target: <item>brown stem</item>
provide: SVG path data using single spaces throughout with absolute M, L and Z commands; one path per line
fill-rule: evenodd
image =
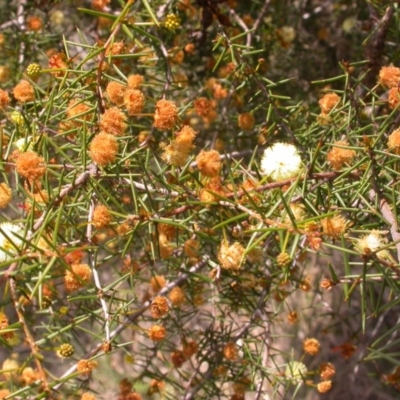
M 13 277 L 10 281 L 10 292 L 16 313 L 17 313 L 19 321 L 22 327 L 27 341 L 30 347 L 32 355 L 35 361 L 36 367 L 40 375 L 44 390 L 49 393 L 49 387 L 46 376 L 45 372 L 41 364 L 40 359 L 41 357 L 39 349 L 35 342 L 35 341 L 30 332 L 22 312 L 20 306 L 17 293 L 16 282 Z

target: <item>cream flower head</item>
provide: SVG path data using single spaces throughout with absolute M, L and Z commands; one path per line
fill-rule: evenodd
M 364 254 L 376 253 L 376 256 L 381 259 L 390 260 L 390 254 L 387 250 L 383 250 L 379 251 L 380 248 L 386 246 L 387 240 L 380 235 L 379 231 L 373 230 L 369 234 L 362 237 L 357 240 L 355 247 Z
M 15 255 L 22 244 L 22 240 L 20 238 L 23 234 L 23 229 L 19 226 L 15 224 L 8 222 L 0 224 L 0 263 L 4 262 L 11 259 Z
M 265 150 L 261 162 L 261 171 L 275 181 L 280 181 L 294 177 L 299 174 L 301 167 L 301 158 L 296 147 L 287 143 L 276 143 Z

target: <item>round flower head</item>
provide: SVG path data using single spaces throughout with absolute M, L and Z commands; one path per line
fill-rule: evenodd
M 174 307 L 178 307 L 182 305 L 185 301 L 185 295 L 183 290 L 178 286 L 176 286 L 171 290 L 169 294 L 169 298 Z
M 100 204 L 96 206 L 94 210 L 92 224 L 97 228 L 101 228 L 105 227 L 109 225 L 112 219 L 109 209 L 105 206 Z
M 396 86 L 397 87 L 393 87 L 389 90 L 388 99 L 389 108 L 394 109 L 400 104 L 400 92 L 398 87 Z
M 214 177 L 218 175 L 222 167 L 222 164 L 220 158 L 220 154 L 215 150 L 206 151 L 202 150 L 196 158 L 197 166 L 201 173 L 205 176 L 210 177 Z
M 140 88 L 144 81 L 144 76 L 139 74 L 134 74 L 129 76 L 128 77 L 127 82 L 129 88 L 136 89 Z
M 111 102 L 117 105 L 122 105 L 124 100 L 123 99 L 127 87 L 120 83 L 119 82 L 111 81 L 107 86 L 106 91 L 109 98 Z
M 43 158 L 36 153 L 32 151 L 27 151 L 27 152 L 20 154 L 16 161 L 16 169 L 18 173 L 23 177 L 30 179 L 39 179 L 45 174 L 46 170 L 46 166 Z
M 347 229 L 348 222 L 343 216 L 337 215 L 332 217 L 326 218 L 321 221 L 321 223 L 323 230 L 323 234 L 324 234 L 333 238 L 339 238 L 343 232 Z
M 319 383 L 318 382 L 317 388 L 318 392 L 322 393 L 326 393 L 327 392 L 331 389 L 332 385 L 332 383 L 329 379 L 328 381 L 323 381 Z
M 319 104 L 321 108 L 322 113 L 327 114 L 337 105 L 340 100 L 340 97 L 335 93 L 327 93 L 319 100 Z
M 0 183 L 0 208 L 3 209 L 7 207 L 10 202 L 12 198 L 12 191 L 10 187 L 7 183 Z
M 348 142 L 345 140 L 341 140 L 333 143 L 332 149 L 327 153 L 327 160 L 330 164 L 334 170 L 339 170 L 346 164 L 350 164 L 353 158 L 355 157 L 356 153 L 354 150 L 348 149 Z M 339 145 L 341 147 L 335 147 Z
M 253 128 L 255 121 L 253 114 L 249 113 L 242 113 L 244 114 L 239 114 L 238 119 L 238 124 L 241 129 L 245 130 L 249 130 Z
M 285 143 L 276 143 L 265 150 L 261 163 L 261 169 L 263 173 L 275 181 L 279 181 L 295 177 L 300 174 L 301 164 L 301 158 L 295 146 Z
M 77 364 L 77 371 L 84 375 L 88 375 L 97 365 L 98 364 L 94 361 L 89 360 L 85 359 L 81 359 Z
M 21 80 L 14 88 L 13 92 L 14 96 L 18 102 L 24 103 L 26 102 L 33 101 L 35 97 L 35 94 L 33 86 L 27 81 L 25 80 Z
M 383 67 L 382 67 L 379 73 L 379 83 L 384 86 L 390 88 L 397 86 L 400 81 L 400 69 L 396 67 L 392 66 L 385 66 Z
M 400 129 L 397 129 L 393 131 L 388 138 L 388 140 L 387 144 L 389 149 L 397 154 L 399 154 L 400 152 Z
M 89 146 L 89 152 L 90 156 L 95 163 L 101 166 L 105 166 L 114 162 L 118 151 L 118 143 L 114 135 L 107 133 L 102 132 L 97 135 L 93 139 Z
M 204 97 L 199 98 L 193 102 L 196 114 L 202 117 L 207 117 L 210 113 L 212 109 L 212 105 L 211 101 Z
M 29 137 L 24 137 L 17 140 L 12 144 L 21 152 L 32 151 L 33 151 L 34 145 L 35 144 L 32 138 L 32 136 L 27 136 Z
M 125 133 L 127 126 L 126 122 L 125 124 L 126 117 L 124 113 L 116 107 L 112 107 L 104 112 L 105 113 L 101 116 L 100 123 L 100 127 L 103 132 L 119 136 L 123 135 Z
M 125 91 L 124 98 L 124 104 L 126 108 L 129 115 L 133 115 L 141 113 L 144 107 L 145 102 L 145 98 L 143 94 L 140 90 L 131 88 L 130 88 Z
M 163 326 L 157 325 L 153 325 L 147 332 L 150 339 L 154 341 L 159 341 L 163 340 L 166 336 L 166 330 Z
M 1 89 L 0 90 L 0 108 L 4 108 L 8 106 L 10 102 L 10 100 L 9 96 L 7 92 Z
M 364 254 L 367 255 L 371 253 L 376 253 L 377 258 L 389 260 L 391 256 L 387 250 L 383 250 L 379 251 L 380 248 L 386 245 L 386 239 L 381 237 L 378 231 L 374 230 L 369 233 L 369 234 L 364 236 L 357 240 L 355 247 Z
M 9 222 L 4 223 L 0 224 L 0 262 L 4 262 L 13 258 L 21 247 L 22 241 L 20 237 L 23 236 L 23 229 L 17 225 Z
M 161 318 L 165 316 L 169 311 L 169 307 L 168 302 L 166 298 L 162 296 L 156 296 L 152 302 L 151 305 L 150 311 L 153 318 Z
M 230 245 L 227 241 L 223 241 L 221 244 L 218 255 L 218 260 L 220 261 L 222 268 L 230 270 L 239 270 L 243 261 L 245 250 L 239 242 L 235 242 L 234 244 Z
M 172 129 L 176 123 L 178 119 L 178 110 L 174 102 L 163 99 L 157 102 L 156 106 L 156 110 L 154 116 L 154 127 L 160 130 Z
M 315 355 L 319 352 L 320 346 L 320 345 L 319 341 L 313 338 L 308 338 L 310 339 L 305 339 L 303 342 L 303 348 L 305 352 L 311 355 Z
M 84 286 L 90 282 L 92 274 L 90 267 L 86 264 L 75 264 L 71 266 L 71 270 L 67 270 L 64 278 L 65 286 L 68 292 L 74 291 Z

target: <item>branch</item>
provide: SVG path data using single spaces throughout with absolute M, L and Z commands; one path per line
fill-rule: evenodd
M 10 290 L 11 298 L 13 302 L 15 310 L 18 316 L 19 321 L 22 327 L 27 341 L 31 350 L 31 353 L 35 361 L 36 366 L 40 376 L 43 386 L 45 392 L 49 392 L 49 384 L 48 384 L 45 372 L 40 361 L 41 357 L 39 349 L 35 342 L 35 341 L 30 332 L 28 326 L 26 322 L 23 314 L 21 311 L 17 293 L 16 283 L 15 279 L 10 279 Z

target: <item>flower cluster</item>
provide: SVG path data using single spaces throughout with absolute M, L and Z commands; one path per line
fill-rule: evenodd
M 183 166 L 186 162 L 191 151 L 194 147 L 193 142 L 196 136 L 197 132 L 193 130 L 190 126 L 186 125 L 180 131 L 175 133 L 175 139 L 170 142 L 170 144 L 161 143 L 160 146 L 163 150 L 163 154 L 162 156 L 163 160 L 169 164 L 177 166 Z

